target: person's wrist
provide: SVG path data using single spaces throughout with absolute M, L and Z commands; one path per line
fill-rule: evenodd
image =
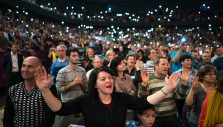
M 41 93 L 47 92 L 49 89 L 50 88 L 43 88 L 39 89 Z
M 166 93 L 167 94 L 171 93 L 173 90 L 174 89 L 167 87 L 169 86 L 164 86 L 162 89 L 162 91 Z
M 159 90 L 165 95 L 166 95 L 167 97 L 168 93 L 166 93 L 163 89 Z

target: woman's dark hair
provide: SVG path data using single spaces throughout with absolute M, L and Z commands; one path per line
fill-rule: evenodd
M 216 68 L 214 66 L 210 65 L 204 65 L 199 68 L 197 76 L 199 76 L 199 81 L 202 82 L 203 82 L 205 75 L 210 72 L 215 72 L 216 76 L 217 76 L 218 73 Z
M 116 58 L 112 59 L 110 66 L 110 67 L 112 70 L 115 76 L 118 76 L 118 72 L 117 67 L 122 61 L 123 60 L 119 58 Z
M 193 57 L 192 59 L 192 56 L 188 55 L 182 55 L 180 58 L 180 65 L 181 63 L 182 62 L 186 60 L 186 59 L 190 59 L 192 62 Z
M 96 68 L 91 72 L 88 83 L 88 92 L 91 97 L 96 98 L 98 97 L 98 92 L 96 87 L 94 86 L 96 86 L 96 82 L 98 77 L 98 74 L 101 72 L 106 72 L 112 75 L 113 77 L 113 74 L 110 68 L 106 67 L 99 67 L 101 68 Z M 114 88 L 113 92 L 115 90 Z

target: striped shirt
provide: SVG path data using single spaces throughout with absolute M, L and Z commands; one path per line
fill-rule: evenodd
M 176 104 L 174 98 L 174 93 L 171 93 L 167 95 L 162 101 L 155 105 L 156 114 L 157 118 L 163 118 L 176 117 Z M 151 77 L 150 78 L 148 87 L 145 87 L 141 85 L 139 88 L 138 95 L 140 97 L 151 95 L 155 93 L 161 89 L 165 86 L 165 78 L 157 77 L 153 76 L 155 75 L 153 74 L 149 76 Z
M 58 91 L 60 94 L 61 100 L 62 102 L 66 102 L 75 98 L 79 96 L 84 94 L 84 92 L 81 88 L 80 85 L 75 85 L 71 88 L 69 90 L 65 90 L 65 86 L 71 83 L 77 77 L 81 78 L 85 86 L 87 83 L 86 72 L 84 68 L 77 66 L 76 67 L 74 70 L 69 67 L 71 66 L 67 66 L 63 68 L 58 72 L 58 74 L 56 80 L 56 87 Z
M 150 75 L 153 74 L 154 74 L 154 65 L 153 61 L 149 60 L 144 64 L 143 63 L 141 70 L 147 69 Z

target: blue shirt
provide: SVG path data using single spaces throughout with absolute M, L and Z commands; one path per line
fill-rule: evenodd
M 184 52 L 184 53 L 181 52 L 178 58 L 177 62 L 174 63 L 174 62 L 172 62 L 172 67 L 171 65 L 172 71 L 173 72 L 174 72 L 180 69 L 181 67 L 180 61 L 179 61 L 181 56 L 183 55 L 187 55 L 192 56 L 192 54 L 188 52 Z M 172 61 L 173 61 L 173 60 L 178 51 L 179 50 L 173 50 L 175 51 L 171 52 L 170 57 Z M 192 67 L 194 67 L 195 63 L 193 59 L 192 62 Z
M 66 59 L 65 61 L 61 62 L 57 59 L 56 61 L 52 63 L 50 71 L 51 76 L 53 76 L 53 82 L 56 83 L 56 78 L 59 71 L 61 69 L 69 64 L 69 60 Z

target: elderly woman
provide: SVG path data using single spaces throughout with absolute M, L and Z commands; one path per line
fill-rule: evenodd
M 216 84 L 216 79 L 217 71 L 215 67 L 210 65 L 203 65 L 198 71 L 198 77 L 193 80 L 192 87 L 189 92 L 188 96 L 186 98 L 184 109 L 191 108 L 190 115 L 188 120 L 189 124 L 189 127 L 197 127 L 198 125 L 199 117 L 201 112 L 202 104 L 208 92 L 210 92 L 215 89 L 214 88 Z
M 76 113 L 82 112 L 83 114 L 85 125 L 87 127 L 124 127 L 125 125 L 127 109 L 138 110 L 144 110 L 156 104 L 166 97 L 168 93 L 172 92 L 176 87 L 179 80 L 179 76 L 175 74 L 171 75 L 169 79 L 166 80 L 167 82 L 165 86 L 159 91 L 151 95 L 146 98 L 139 98 L 122 93 L 114 92 L 114 81 L 111 74 L 110 70 L 107 68 L 99 68 L 94 70 L 90 76 L 88 85 L 89 93 L 85 95 L 82 95 L 68 102 L 62 102 L 57 98 L 53 95 L 49 89 L 52 79 L 47 73 L 45 67 L 39 67 L 36 71 L 35 77 L 37 86 L 41 92 L 42 96 L 44 97 L 45 101 L 52 111 L 59 115 L 70 115 Z M 97 117 L 94 116 L 97 115 Z

